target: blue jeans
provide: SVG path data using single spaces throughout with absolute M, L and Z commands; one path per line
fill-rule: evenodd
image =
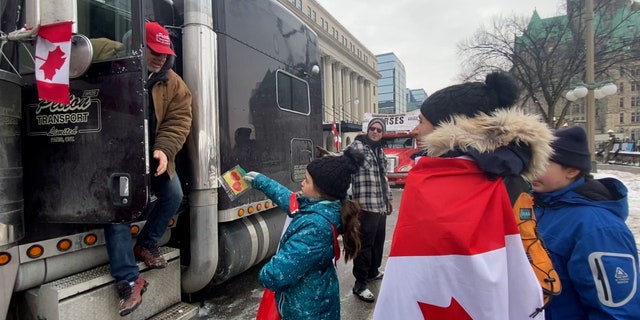
M 183 193 L 177 173 L 174 173 L 173 179 L 170 179 L 168 174 L 165 173 L 158 177 L 151 177 L 152 187 L 158 199 L 153 209 L 150 213 L 144 226 L 137 238 L 136 244 L 145 247 L 152 245 L 156 245 L 164 233 L 172 216 L 176 213 L 183 198 Z M 109 225 L 104 228 L 105 238 L 110 264 L 110 272 L 117 282 L 123 280 L 131 282 L 136 280 L 139 276 L 139 272 L 131 245 L 132 237 L 131 239 L 130 224 L 113 224 Z

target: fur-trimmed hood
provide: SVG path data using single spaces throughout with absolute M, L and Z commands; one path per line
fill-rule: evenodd
M 546 166 L 553 151 L 550 144 L 554 137 L 551 131 L 538 115 L 525 114 L 520 108 L 498 109 L 488 115 L 482 113 L 472 118 L 464 116 L 454 116 L 451 121 L 441 122 L 433 132 L 419 139 L 420 146 L 429 157 L 446 157 L 455 152 L 465 154 L 477 159 L 477 157 L 494 153 L 499 150 L 512 147 L 524 147 L 530 151 L 530 159 L 526 159 L 526 167 L 520 174 L 531 181 L 545 172 Z

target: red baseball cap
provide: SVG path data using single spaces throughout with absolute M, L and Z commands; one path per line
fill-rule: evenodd
M 166 54 L 176 56 L 170 45 L 170 38 L 166 29 L 156 22 L 145 22 L 146 35 L 146 39 L 148 47 L 153 51 L 160 54 Z

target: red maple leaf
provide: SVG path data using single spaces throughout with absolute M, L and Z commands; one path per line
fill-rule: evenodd
M 60 46 L 57 46 L 53 51 L 49 51 L 48 55 L 45 61 L 40 68 L 44 73 L 45 79 L 52 80 L 58 70 L 63 66 L 66 59 L 64 51 L 60 49 Z
M 472 318 L 466 311 L 457 301 L 456 299 L 452 297 L 450 305 L 447 307 L 441 307 L 424 303 L 417 301 L 422 313 L 425 320 L 436 319 L 445 319 L 468 320 L 472 320 Z

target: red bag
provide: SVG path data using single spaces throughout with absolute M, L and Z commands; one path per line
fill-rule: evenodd
M 277 309 L 275 294 L 275 292 L 269 289 L 265 289 L 257 312 L 256 320 L 279 320 L 281 319 Z

